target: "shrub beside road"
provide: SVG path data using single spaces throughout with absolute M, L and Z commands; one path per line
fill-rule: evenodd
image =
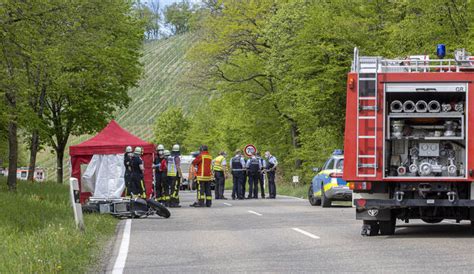
M 106 215 L 84 215 L 86 228 L 85 232 L 81 232 L 75 229 L 74 220 L 69 198 L 69 186 L 52 183 L 35 183 L 19 182 L 17 193 L 7 192 L 5 180 L 3 178 L 0 182 L 0 240 L 1 245 L 0 254 L 0 273 L 47 273 L 63 271 L 68 273 L 73 272 L 86 272 L 97 264 L 104 246 L 114 234 L 117 222 L 113 217 Z

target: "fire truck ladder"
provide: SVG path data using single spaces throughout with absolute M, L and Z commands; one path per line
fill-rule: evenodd
M 378 105 L 377 78 L 380 61 L 378 57 L 357 57 L 357 67 L 358 77 L 357 94 L 358 100 L 357 123 L 357 171 L 356 173 L 357 177 L 376 177 L 377 167 L 377 155 L 376 148 L 377 140 L 376 127 L 378 123 L 377 118 Z M 373 130 L 367 130 L 367 120 L 372 120 L 374 126 Z M 360 150 L 361 142 L 364 142 L 364 146 L 366 147 L 362 153 Z M 373 154 L 368 154 L 367 147 L 372 147 Z M 361 123 L 365 123 L 365 130 L 361 130 Z M 367 132 L 373 132 L 374 135 L 367 135 Z M 370 116 L 367 112 L 371 112 Z

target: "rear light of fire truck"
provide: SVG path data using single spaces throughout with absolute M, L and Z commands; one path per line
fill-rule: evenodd
M 372 183 L 370 182 L 350 182 L 349 184 L 349 188 L 352 190 L 358 190 L 367 191 L 372 189 Z

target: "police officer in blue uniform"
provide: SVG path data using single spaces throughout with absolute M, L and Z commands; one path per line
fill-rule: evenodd
M 261 170 L 261 166 L 260 161 L 256 158 L 255 154 L 252 154 L 247 162 L 246 166 L 248 174 L 249 182 L 249 195 L 248 193 L 247 199 L 258 199 L 258 182 Z
M 276 190 L 275 177 L 276 169 L 278 165 L 278 162 L 275 156 L 271 155 L 270 151 L 265 151 L 265 156 L 268 162 L 266 169 L 266 172 L 268 176 L 269 192 L 269 199 L 275 199 L 276 197 Z
M 245 173 L 245 167 L 246 165 L 240 150 L 236 150 L 235 155 L 231 160 L 231 173 L 233 177 L 233 182 L 232 199 L 235 200 L 236 198 L 240 200 L 244 199 L 245 191 L 244 193 Z
M 256 154 L 256 158 L 259 160 L 261 168 L 260 171 L 258 180 L 260 185 L 261 195 L 262 199 L 266 198 L 265 197 L 265 190 L 264 183 L 265 175 L 264 171 L 267 165 L 266 161 L 261 157 L 260 152 L 257 152 Z

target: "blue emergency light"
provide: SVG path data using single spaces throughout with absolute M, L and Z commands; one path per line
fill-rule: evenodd
M 343 150 L 341 149 L 335 149 L 332 154 L 335 155 L 343 155 Z
M 445 44 L 438 44 L 437 47 L 437 55 L 439 59 L 443 59 L 446 55 L 446 48 Z

